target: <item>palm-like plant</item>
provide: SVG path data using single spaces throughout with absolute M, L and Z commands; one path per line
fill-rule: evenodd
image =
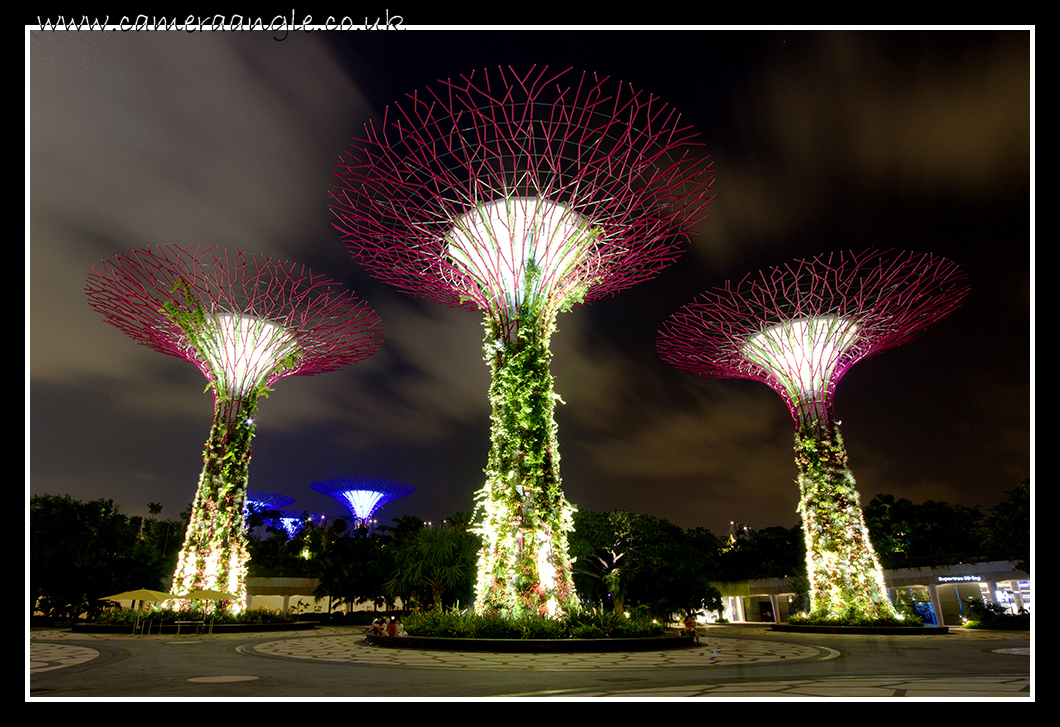
M 473 582 L 478 549 L 480 545 L 477 537 L 458 530 L 425 527 L 419 530 L 398 552 L 395 572 L 387 587 L 390 592 L 414 594 L 429 589 L 434 608 L 442 609 L 444 596 L 458 590 L 467 590 Z

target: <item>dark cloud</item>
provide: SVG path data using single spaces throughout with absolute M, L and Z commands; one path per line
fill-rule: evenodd
M 137 346 L 90 309 L 82 292 L 87 273 L 101 258 L 150 244 L 218 246 L 292 259 L 346 283 L 380 312 L 386 339 L 378 355 L 341 372 L 282 380 L 261 407 L 250 487 L 295 495 L 299 506 L 340 514 L 339 505 L 307 488 L 314 479 L 361 476 L 405 480 L 420 492 L 388 506 L 385 517 L 409 513 L 435 519 L 472 505 L 488 447 L 488 369 L 482 359 L 483 324 L 477 313 L 443 308 L 393 291 L 356 268 L 331 226 L 326 191 L 338 153 L 367 119 L 381 119 L 381 107 L 441 75 L 528 60 L 532 47 L 544 63 L 609 72 L 663 97 L 699 129 L 717 170 L 717 198 L 686 256 L 656 279 L 562 316 L 552 345 L 565 487 L 571 500 L 589 510 L 628 508 L 723 532 L 731 519 L 761 527 L 796 524 L 791 421 L 779 396 L 755 382 L 703 380 L 668 368 L 654 354 L 654 334 L 668 316 L 708 286 L 827 249 L 905 246 L 947 254 L 969 269 L 974 290 L 962 310 L 911 345 L 857 365 L 840 385 L 836 403 L 864 500 L 881 491 L 904 497 L 988 505 L 1030 473 L 1030 62 L 1028 33 L 606 33 L 590 32 L 464 35 L 456 33 L 346 34 L 293 33 L 281 43 L 264 34 L 117 33 L 86 68 L 56 58 L 30 63 L 29 260 L 30 491 L 113 498 L 130 513 L 145 512 L 147 501 L 162 501 L 172 517 L 190 501 L 210 420 L 211 399 L 195 366 Z

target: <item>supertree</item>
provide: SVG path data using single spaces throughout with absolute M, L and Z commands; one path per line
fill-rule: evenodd
M 307 511 L 297 512 L 281 512 L 274 522 L 287 533 L 288 539 L 294 538 L 303 528 L 312 523 L 319 523 L 323 524 L 326 520 L 326 516 L 322 514 Z
M 261 513 L 273 511 L 277 511 L 294 503 L 295 499 L 294 497 L 263 491 L 248 491 L 246 494 L 246 509 L 248 513 L 253 512 L 257 512 Z
M 188 529 L 170 590 L 176 594 L 196 589 L 211 589 L 237 594 L 241 600 L 228 606 L 235 613 L 245 608 L 246 526 L 244 517 L 248 470 L 258 401 L 277 380 L 294 375 L 309 375 L 337 370 L 372 355 L 382 343 L 381 327 L 377 313 L 340 286 L 300 266 L 237 252 L 214 256 L 212 252 L 161 246 L 107 259 L 89 275 L 86 288 L 90 304 L 112 324 L 143 345 L 194 363 L 208 380 L 214 396 L 214 416 Z
M 337 226 L 353 256 L 373 274 L 403 290 L 448 306 L 483 311 L 485 360 L 491 371 L 491 446 L 484 485 L 476 495 L 476 530 L 484 540 L 477 567 L 476 610 L 510 616 L 531 613 L 559 614 L 577 605 L 567 544 L 573 513 L 561 486 L 549 344 L 559 312 L 649 279 L 679 255 L 681 236 L 690 232 L 706 212 L 713 177 L 705 157 L 695 157 L 696 137 L 678 114 L 654 97 L 594 75 L 535 68 L 521 75 L 509 69 L 446 80 L 386 110 L 381 130 L 369 123 L 362 138 L 355 138 L 338 165 L 331 195 Z
M 811 613 L 824 618 L 894 619 L 898 616 L 888 597 L 880 565 L 870 541 L 843 441 L 832 412 L 836 384 L 855 362 L 903 344 L 951 313 L 968 293 L 964 272 L 951 261 L 928 254 L 870 251 L 860 254 L 829 254 L 779 267 L 711 291 L 670 317 L 660 334 L 657 347 L 663 359 L 681 369 L 710 377 L 751 379 L 764 382 L 783 397 L 796 424 L 795 451 L 808 576 L 811 588 Z
M 338 478 L 313 482 L 310 486 L 315 491 L 331 496 L 348 508 L 356 522 L 367 526 L 376 511 L 393 500 L 414 494 L 416 490 L 411 486 L 387 480 L 352 478 Z
M 278 525 L 291 535 L 285 523 L 276 517 L 282 507 L 286 507 L 296 502 L 294 497 L 263 491 L 247 491 L 246 496 L 244 513 L 249 529 L 253 530 L 256 525 L 267 524 L 274 526 Z

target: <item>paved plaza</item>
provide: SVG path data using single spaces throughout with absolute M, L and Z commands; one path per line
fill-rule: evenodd
M 549 654 L 455 652 L 382 648 L 368 645 L 359 628 L 323 627 L 308 632 L 199 635 L 92 635 L 56 630 L 33 630 L 28 641 L 28 698 L 117 696 L 150 698 L 270 696 L 292 698 L 307 696 L 406 698 L 486 697 L 553 698 L 867 698 L 1031 698 L 1030 640 L 1027 632 L 954 631 L 947 635 L 854 637 L 776 634 L 763 627 L 724 626 L 701 629 L 701 646 L 656 652 Z M 142 694 L 118 680 L 118 671 L 145 674 Z M 861 662 L 880 666 L 880 674 L 858 674 L 854 667 Z

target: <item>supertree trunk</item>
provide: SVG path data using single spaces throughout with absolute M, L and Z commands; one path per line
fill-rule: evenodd
M 214 590 L 239 595 L 239 600 L 226 606 L 231 612 L 238 613 L 246 608 L 246 593 L 245 582 L 249 558 L 244 507 L 246 503 L 251 445 L 255 427 L 253 419 L 259 397 L 255 393 L 244 397 L 220 397 L 216 400 L 213 425 L 203 455 L 204 465 L 192 507 L 189 525 L 171 585 L 171 592 L 179 594 L 196 590 Z M 213 602 L 200 602 L 209 604 L 208 609 L 213 609 Z
M 802 520 L 806 549 L 807 574 L 811 590 L 811 614 L 818 617 L 871 620 L 894 619 L 899 616 L 888 597 L 882 569 L 870 540 L 854 478 L 848 467 L 845 446 L 836 425 L 818 424 L 804 425 L 797 431 L 795 439 L 795 458 L 799 471 L 798 480 L 800 498 L 798 510 Z
M 476 611 L 514 618 L 530 613 L 557 616 L 577 605 L 566 534 L 572 527 L 572 507 L 564 497 L 561 486 L 557 432 L 554 416 L 556 397 L 550 367 L 549 341 L 555 325 L 551 315 L 517 321 L 512 331 L 505 331 L 495 320 L 486 319 L 485 358 L 493 374 L 489 394 L 491 405 L 491 443 L 485 484 L 476 497 L 481 513 L 478 531 L 484 539 L 478 562 Z

